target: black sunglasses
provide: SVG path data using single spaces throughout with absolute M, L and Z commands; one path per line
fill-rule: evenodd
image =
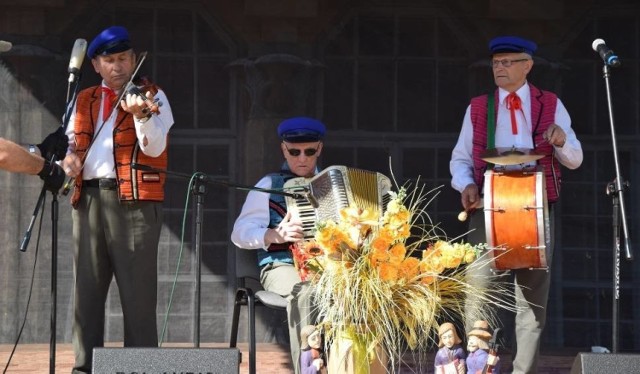
M 291 149 L 287 147 L 286 143 L 283 143 L 289 154 L 293 157 L 298 157 L 304 150 L 304 155 L 308 157 L 314 156 L 317 152 L 318 152 L 320 143 L 317 144 L 319 145 L 315 148 L 307 148 L 303 150 L 298 149 Z

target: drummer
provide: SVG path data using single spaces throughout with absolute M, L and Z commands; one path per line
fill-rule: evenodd
M 484 173 L 491 165 L 482 159 L 488 148 L 525 150 L 519 158 L 519 152 L 505 153 L 503 157 L 508 158 L 509 168 L 541 166 L 545 175 L 548 201 L 551 209 L 560 192 L 561 165 L 573 170 L 581 165 L 583 158 L 581 146 L 571 126 L 571 119 L 564 105 L 554 93 L 537 88 L 526 79 L 534 64 L 533 56 L 538 46 L 532 41 L 514 36 L 499 36 L 490 41 L 489 46 L 493 75 L 497 89 L 487 94 L 472 98 L 464 117 L 461 131 L 450 162 L 451 181 L 452 187 L 461 193 L 461 202 L 465 212 L 472 212 L 480 206 Z M 513 357 L 513 373 L 536 373 L 539 343 L 546 318 L 546 311 L 551 271 L 519 269 L 512 272 L 518 307 L 515 319 L 515 327 L 517 350 Z M 471 214 L 470 228 L 475 230 L 470 232 L 468 241 L 475 244 L 486 242 L 483 214 Z M 473 321 L 482 318 L 479 312 L 483 306 L 471 296 L 466 302 L 465 310 L 468 330 L 473 326 Z M 488 265 L 474 274 L 473 282 L 480 285 L 485 284 L 490 270 Z M 551 240 L 553 244 L 553 215 L 550 209 Z M 494 118 L 488 121 L 489 106 L 494 108 Z M 553 248 L 552 244 L 547 253 L 549 267 Z M 492 163 L 499 164 L 499 159 L 491 158 Z

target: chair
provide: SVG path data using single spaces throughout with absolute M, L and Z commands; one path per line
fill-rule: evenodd
M 259 280 L 259 269 L 257 265 L 257 257 L 256 250 L 236 249 L 236 267 L 237 286 L 232 321 L 230 341 L 230 347 L 235 349 L 237 341 L 238 329 L 241 306 L 248 306 L 249 346 L 249 374 L 256 374 L 256 350 L 255 305 L 262 305 L 272 309 L 281 310 L 286 310 L 288 302 L 285 298 L 275 293 L 263 290 L 259 290 L 255 291 L 245 285 L 245 279 L 252 279 Z

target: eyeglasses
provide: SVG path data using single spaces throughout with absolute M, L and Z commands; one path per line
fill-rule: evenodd
M 497 68 L 501 63 L 502 65 L 502 66 L 507 68 L 511 66 L 514 62 L 518 62 L 527 61 L 528 59 L 524 58 L 526 59 L 517 59 L 509 60 L 511 59 L 494 60 L 490 61 L 493 68 Z
M 287 143 L 283 143 L 288 152 L 292 157 L 296 157 L 300 156 L 303 151 L 306 157 L 310 157 L 315 155 L 318 152 L 320 143 L 317 144 L 319 145 L 315 148 L 307 148 L 303 150 L 293 148 L 293 149 L 288 148 L 286 144 Z

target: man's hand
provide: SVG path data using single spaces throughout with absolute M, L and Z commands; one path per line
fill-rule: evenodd
M 59 165 L 55 163 L 51 163 L 45 159 L 43 168 L 38 174 L 40 178 L 44 181 L 44 187 L 48 190 L 53 193 L 57 193 L 64 183 L 65 179 L 65 174 L 62 169 Z
M 557 147 L 563 147 L 566 141 L 566 135 L 564 131 L 561 127 L 556 124 L 552 124 L 543 134 L 543 138 L 549 143 Z
M 123 109 L 125 111 L 132 114 L 135 118 L 140 119 L 146 118 L 151 115 L 150 111 L 157 110 L 157 105 L 153 108 L 149 108 L 148 103 L 154 103 L 154 97 L 151 92 L 147 91 L 145 95 L 146 101 L 138 95 L 127 93 L 126 98 L 125 96 L 121 102 L 121 106 Z
M 265 243 L 266 245 L 286 243 L 287 242 L 295 242 L 303 239 L 303 231 L 302 222 L 298 219 L 292 218 L 291 212 L 287 212 L 287 214 L 276 228 L 268 229 L 265 234 Z
M 74 178 L 81 174 L 82 168 L 82 163 L 79 157 L 74 153 L 70 153 L 62 160 L 61 165 L 64 171 L 68 176 Z
M 68 145 L 69 140 L 62 127 L 59 127 L 56 131 L 50 134 L 39 144 L 37 144 L 38 149 L 39 148 L 41 156 L 47 160 L 51 160 L 54 155 L 56 160 L 62 160 L 65 156 L 67 151 Z
M 480 203 L 480 198 L 478 189 L 477 185 L 472 183 L 472 184 L 467 185 L 461 194 L 461 201 L 463 208 L 464 206 L 465 211 L 469 211 L 476 208 Z

